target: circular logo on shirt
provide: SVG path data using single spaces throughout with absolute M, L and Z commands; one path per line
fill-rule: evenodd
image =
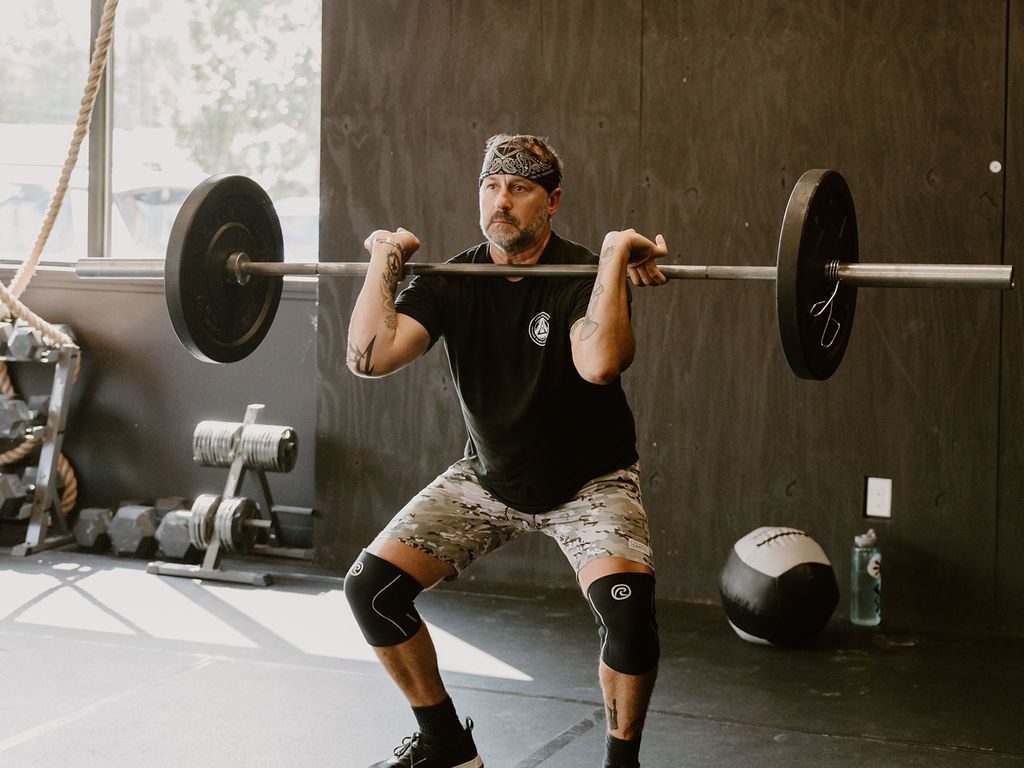
M 529 335 L 531 340 L 539 346 L 544 346 L 549 336 L 550 324 L 550 317 L 548 313 L 542 311 L 535 316 L 530 322 L 529 327 Z
M 349 571 L 349 576 L 356 576 L 360 575 L 363 570 L 363 563 L 357 560 L 351 567 Z

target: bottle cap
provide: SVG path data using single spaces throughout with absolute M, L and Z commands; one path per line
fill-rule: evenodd
M 855 536 L 855 545 L 859 547 L 871 547 L 877 544 L 878 539 L 874 529 L 869 529 L 866 533 Z

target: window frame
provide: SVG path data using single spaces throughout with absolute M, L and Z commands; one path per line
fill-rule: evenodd
M 89 130 L 87 233 L 87 257 L 108 258 L 111 254 L 111 229 L 112 127 L 113 60 L 115 47 L 111 46 L 108 52 L 108 59 L 97 94 Z M 91 0 L 90 47 L 90 62 L 94 52 L 105 0 Z

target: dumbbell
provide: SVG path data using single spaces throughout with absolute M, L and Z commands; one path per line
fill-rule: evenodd
M 176 496 L 157 498 L 153 504 L 159 523 L 156 532 L 156 537 L 158 548 L 167 559 L 195 562 L 199 551 L 188 541 L 187 520 L 174 513 L 187 511 L 187 505 L 184 497 Z
M 158 521 L 155 507 L 146 505 L 125 505 L 118 509 L 108 529 L 114 553 L 118 556 L 145 558 L 150 557 L 156 552 L 157 546 L 156 533 Z
M 0 438 L 17 439 L 23 438 L 29 428 L 33 423 L 33 417 L 29 405 L 22 399 L 16 395 L 0 394 Z
M 0 356 L 6 356 L 8 353 L 8 343 L 14 331 L 15 325 L 10 320 L 6 321 L 0 322 Z
M 44 426 L 48 419 L 49 414 L 50 396 L 49 394 L 30 395 L 27 403 L 31 418 L 31 426 Z
M 19 319 L 14 325 L 13 329 L 7 341 L 7 356 L 14 360 L 25 361 L 40 360 L 44 358 L 51 347 L 44 339 L 41 331 Z M 74 334 L 69 325 L 57 323 L 54 327 L 62 331 L 74 340 Z
M 0 476 L 0 518 L 15 518 L 20 517 L 19 513 L 26 498 L 26 490 L 17 474 L 3 472 Z
M 72 530 L 76 543 L 80 548 L 94 552 L 104 552 L 110 548 L 111 542 L 109 534 L 109 529 L 114 517 L 114 511 L 108 508 L 85 508 L 80 510 Z
M 202 549 L 193 542 L 189 525 L 192 514 L 191 510 L 176 509 L 169 511 L 165 514 L 156 530 L 156 538 L 159 550 L 166 559 L 194 563 L 200 562 L 202 558 Z

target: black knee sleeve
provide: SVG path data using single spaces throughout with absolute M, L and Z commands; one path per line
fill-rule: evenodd
M 411 638 L 421 626 L 422 620 L 412 603 L 422 590 L 420 584 L 411 576 L 389 562 L 364 550 L 348 571 L 344 584 L 344 592 L 359 627 L 368 644 L 375 647 L 384 647 L 397 645 Z
M 590 585 L 587 595 L 597 623 L 601 647 L 601 658 L 608 667 L 620 673 L 638 675 L 654 670 L 660 656 L 660 648 L 654 603 L 655 577 L 646 573 L 620 573 L 599 578 Z

